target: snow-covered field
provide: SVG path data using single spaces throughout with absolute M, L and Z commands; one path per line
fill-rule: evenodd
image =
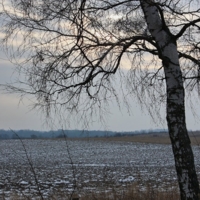
M 76 186 L 79 193 L 87 191 L 106 189 L 122 186 L 139 180 L 142 188 L 142 183 L 149 182 L 153 183 L 157 187 L 161 188 L 165 185 L 171 185 L 176 179 L 176 175 L 174 167 L 174 163 L 171 146 L 167 145 L 147 144 L 124 142 L 99 141 L 90 139 L 90 140 L 73 140 L 68 141 L 64 140 L 21 140 L 6 140 L 0 141 L 0 197 L 8 197 L 12 194 L 29 195 L 37 196 L 40 191 L 44 197 L 47 197 L 56 191 L 61 191 L 70 192 Z M 200 175 L 200 147 L 194 147 L 195 160 L 196 160 L 197 173 Z

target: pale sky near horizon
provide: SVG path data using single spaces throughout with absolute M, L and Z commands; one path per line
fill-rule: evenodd
M 22 129 L 41 130 L 48 130 L 53 128 L 45 124 L 44 116 L 36 110 L 31 110 L 30 102 L 26 99 L 20 102 L 20 98 L 15 94 L 7 94 L 0 90 L 0 129 L 9 129 L 18 130 Z M 132 108 L 132 112 L 130 116 L 126 109 L 119 110 L 116 105 L 112 106 L 109 111 L 110 115 L 106 116 L 106 124 L 102 125 L 101 123 L 97 121 L 90 125 L 89 130 L 100 130 L 123 131 L 130 131 L 150 129 L 160 129 L 167 128 L 166 123 L 162 124 L 159 123 L 155 124 L 147 113 L 141 110 L 140 106 L 134 101 L 131 104 Z M 8 62 L 1 52 L 0 55 L 0 84 L 8 83 L 14 81 L 15 77 L 14 68 L 12 64 Z M 194 117 L 189 107 L 187 107 L 187 111 L 186 116 L 188 129 L 193 130 L 200 130 L 200 124 L 199 122 L 200 118 Z M 72 123 L 70 127 L 65 126 L 65 128 L 74 129 L 82 129 L 82 126 L 78 126 Z M 58 129 L 62 128 L 58 123 L 53 129 Z M 195 109 L 199 114 L 198 109 L 199 105 L 196 105 Z M 165 108 L 163 108 L 163 116 L 165 119 Z

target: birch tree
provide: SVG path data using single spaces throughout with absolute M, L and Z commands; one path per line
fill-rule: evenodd
M 193 154 L 185 120 L 185 91 L 199 92 L 200 68 L 199 54 L 200 50 L 200 5 L 198 0 L 163 0 L 159 1 L 154 0 L 62 0 L 58 1 L 52 0 L 1 0 L 3 10 L 2 15 L 2 31 L 4 35 L 3 41 L 7 52 L 13 60 L 18 60 L 20 72 L 25 74 L 25 88 L 10 86 L 6 88 L 12 91 L 33 94 L 37 99 L 38 105 L 48 113 L 54 108 L 61 108 L 67 112 L 84 111 L 91 110 L 95 107 L 102 109 L 102 102 L 112 97 L 117 97 L 113 81 L 115 74 L 120 72 L 122 83 L 127 82 L 125 86 L 130 94 L 138 98 L 139 102 L 152 108 L 161 101 L 166 103 L 166 118 L 173 151 L 181 198 L 182 200 L 199 199 L 199 185 L 195 167 Z M 123 75 L 123 68 L 126 64 L 129 68 L 129 73 Z

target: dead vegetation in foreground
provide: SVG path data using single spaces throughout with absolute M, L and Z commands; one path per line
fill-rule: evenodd
M 108 193 L 104 192 L 97 194 L 99 193 L 92 193 L 82 197 L 80 200 L 170 200 L 179 200 L 180 198 L 177 188 L 176 189 L 174 188 L 167 188 L 162 191 L 157 190 L 156 188 L 152 187 L 149 185 L 147 185 L 146 189 L 142 190 L 141 190 L 139 185 L 135 184 L 130 186 L 124 190 L 123 190 L 120 192 L 118 192 L 114 190 Z
M 105 191 L 99 192 L 91 191 L 86 194 L 78 195 L 74 192 L 70 194 L 58 191 L 54 193 L 51 197 L 48 197 L 48 200 L 170 200 L 179 200 L 180 198 L 178 191 L 177 186 L 173 186 L 170 188 L 165 188 L 161 191 L 156 188 L 151 186 L 151 184 L 147 183 L 145 187 L 146 188 L 141 189 L 141 187 L 138 183 L 134 183 L 134 184 L 128 186 L 122 189 L 117 188 L 113 188 L 113 190 L 109 191 Z M 14 195 L 11 195 L 9 200 L 27 200 L 31 199 L 40 200 L 46 199 L 44 196 L 44 198 L 40 196 L 36 197 L 37 196 L 31 197 L 27 197 L 22 194 L 23 195 L 12 194 Z

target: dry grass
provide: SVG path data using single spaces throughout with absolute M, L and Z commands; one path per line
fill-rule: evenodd
M 161 190 L 152 185 L 151 182 L 146 182 L 145 186 L 140 181 L 121 187 L 113 187 L 112 189 L 99 192 L 95 191 L 87 191 L 89 192 L 79 194 L 77 190 L 77 192 L 70 193 L 66 191 L 62 191 L 58 190 L 54 192 L 51 196 L 46 197 L 42 197 L 38 195 L 34 194 L 26 196 L 22 194 L 18 194 L 14 193 L 9 195 L 9 200 L 44 200 L 73 200 L 72 196 L 78 198 L 79 196 L 79 200 L 170 200 L 180 200 L 179 194 L 178 192 L 177 185 L 171 185 L 170 187 L 166 187 Z M 4 200 L 5 198 L 0 197 L 2 198 L 0 199 Z
M 163 191 L 160 191 L 156 188 L 151 186 L 151 184 L 146 184 L 145 188 L 141 189 L 141 187 L 139 183 L 135 183 L 122 188 L 113 188 L 112 190 L 108 191 L 97 192 L 93 191 L 94 192 L 88 192 L 87 194 L 83 194 L 79 196 L 79 200 L 170 200 L 179 200 L 180 198 L 179 194 L 178 193 L 177 187 L 165 188 L 163 188 Z M 44 199 L 53 200 L 73 200 L 73 198 L 71 198 L 71 194 L 57 191 L 51 197 L 45 198 L 44 196 Z M 9 199 L 12 200 L 30 200 L 32 199 L 37 200 L 41 200 L 41 197 L 32 196 L 26 197 L 22 195 L 12 194 Z M 77 199 L 77 195 L 75 195 L 76 197 Z
M 109 141 L 134 142 L 146 143 L 159 144 L 171 144 L 171 142 L 168 133 L 151 133 L 149 134 L 140 134 L 132 136 L 115 137 L 99 138 L 90 138 L 90 140 L 94 140 Z M 200 145 L 200 132 L 196 131 L 197 132 L 191 132 L 189 133 L 192 145 Z M 86 140 L 85 138 L 84 140 Z
M 157 189 L 150 186 L 147 186 L 145 190 L 141 190 L 137 183 L 135 184 L 130 186 L 120 191 L 116 191 L 114 188 L 113 191 L 108 192 L 96 193 L 92 193 L 84 196 L 79 200 L 170 200 L 179 200 L 180 198 L 179 193 L 178 195 L 177 189 L 172 189 L 172 188 L 161 191 L 157 190 Z

